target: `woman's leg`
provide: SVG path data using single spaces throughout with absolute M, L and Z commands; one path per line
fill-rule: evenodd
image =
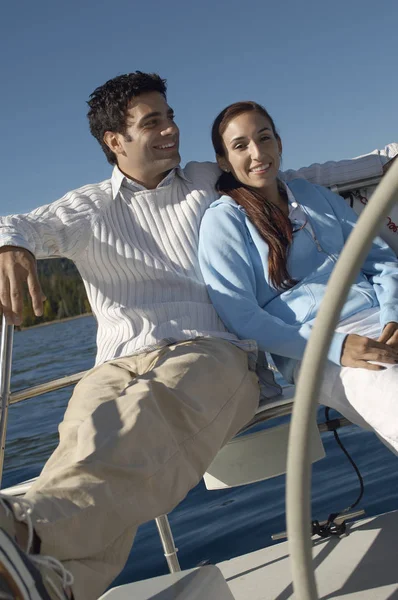
M 320 398 L 320 401 L 335 409 L 360 426 L 373 429 L 384 443 L 398 455 L 398 365 L 389 365 L 384 371 L 375 371 L 345 367 L 341 368 L 335 366 L 339 372 L 331 388 L 329 399 Z
M 376 371 L 347 367 L 341 367 L 327 361 L 324 371 L 319 400 L 319 402 L 337 410 L 352 422 L 364 428 L 373 430 L 390 449 L 398 454 L 398 365 L 387 365 L 383 371 Z M 353 333 L 375 339 L 380 336 L 381 330 L 379 310 L 375 308 L 356 315 L 339 324 L 338 330 L 347 333 Z

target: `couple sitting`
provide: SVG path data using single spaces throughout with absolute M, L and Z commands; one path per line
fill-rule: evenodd
M 191 163 L 179 169 L 179 132 L 166 97 L 166 83 L 158 76 L 138 72 L 117 77 L 96 89 L 89 99 L 89 126 L 114 168 L 111 179 L 72 191 L 59 200 L 28 214 L 0 218 L 0 303 L 9 322 L 20 323 L 23 284 L 27 283 L 36 315 L 42 314 L 43 300 L 34 258 L 65 255 L 77 264 L 98 324 L 96 365 L 75 388 L 59 430 L 59 445 L 23 501 L 2 495 L 0 509 L 0 590 L 11 597 L 93 600 L 105 590 L 126 562 L 138 525 L 172 510 L 199 481 L 221 447 L 252 418 L 259 401 L 258 379 L 249 365 L 249 353 L 257 348 L 271 352 L 285 377 L 293 382 L 332 267 L 356 218 L 340 198 L 323 188 L 296 179 L 287 184 L 277 179 L 282 145 L 270 116 L 257 103 L 240 103 L 224 110 L 214 123 L 212 138 L 222 172 L 212 163 Z M 353 420 L 373 429 L 391 447 L 397 450 L 397 411 L 392 389 L 397 382 L 398 270 L 394 254 L 377 239 L 346 303 L 330 352 L 324 383 L 324 402 L 336 407 Z

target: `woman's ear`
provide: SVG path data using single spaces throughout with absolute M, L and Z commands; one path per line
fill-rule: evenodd
M 277 143 L 278 142 L 279 154 L 280 158 L 282 155 L 282 142 L 280 137 L 278 135 Z
M 230 172 L 228 161 L 223 157 L 219 155 L 216 155 L 216 160 L 218 165 L 222 171 L 226 172 Z

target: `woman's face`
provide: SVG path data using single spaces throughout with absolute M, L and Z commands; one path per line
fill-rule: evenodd
M 229 122 L 222 136 L 225 152 L 225 156 L 218 159 L 219 164 L 222 169 L 231 171 L 237 180 L 250 187 L 265 190 L 271 186 L 275 185 L 280 163 L 280 157 L 282 149 L 280 139 L 275 136 L 269 119 L 257 111 L 250 111 L 237 116 Z

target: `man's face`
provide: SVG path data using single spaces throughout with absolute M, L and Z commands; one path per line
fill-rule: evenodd
M 119 167 L 127 175 L 149 188 L 156 187 L 164 177 L 166 173 L 178 165 L 180 161 L 179 148 L 179 131 L 174 121 L 174 112 L 167 103 L 163 95 L 157 92 L 149 92 L 142 94 L 131 101 L 127 114 L 127 129 L 124 135 L 116 134 L 119 145 L 118 149 L 110 148 L 116 153 Z

